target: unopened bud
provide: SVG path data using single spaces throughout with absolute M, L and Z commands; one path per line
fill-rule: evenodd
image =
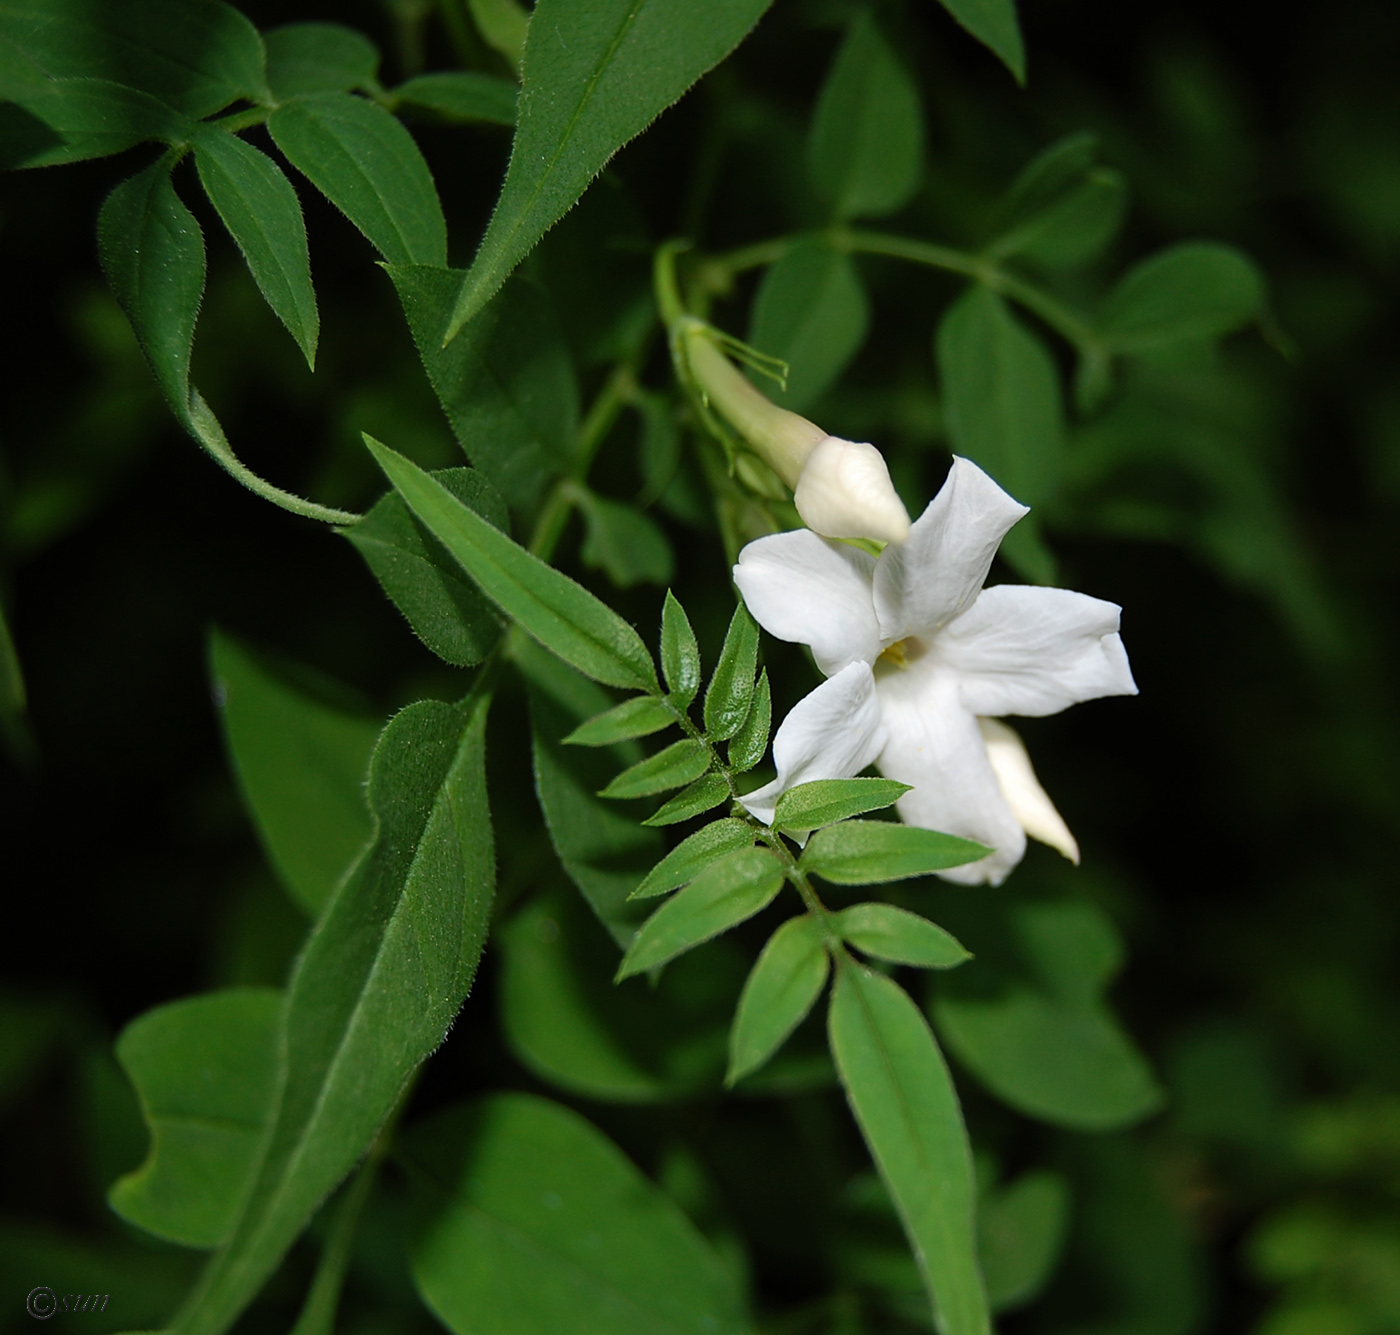
M 991 764 L 1004 797 L 1026 834 L 1054 848 L 1077 866 L 1080 859 L 1078 845 L 1068 827 L 1039 783 L 1022 740 L 1014 730 L 997 719 L 981 717 L 978 722 Z
M 883 457 L 873 445 L 828 436 L 813 448 L 798 479 L 793 498 L 802 519 L 813 531 L 830 538 L 864 538 L 884 542 L 902 542 L 910 531 L 910 522 L 906 509 L 894 489 Z

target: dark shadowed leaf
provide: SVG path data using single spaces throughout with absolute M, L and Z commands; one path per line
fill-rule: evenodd
M 1026 1172 L 1011 1183 L 988 1192 L 980 1202 L 978 1214 L 979 1251 L 991 1308 L 995 1313 L 1019 1307 L 1036 1298 L 1052 1275 L 1061 1252 L 1069 1222 L 1070 1200 L 1069 1184 L 1061 1174 L 1046 1170 Z
M 940 0 L 944 7 L 962 27 L 991 50 L 1012 73 L 1018 83 L 1025 84 L 1025 52 L 1014 0 Z
M 587 532 L 580 554 L 584 563 L 592 568 L 604 570 L 615 585 L 625 588 L 641 583 L 664 585 L 672 578 L 674 559 L 667 536 L 652 519 L 630 506 L 586 492 L 581 502 Z
M 280 102 L 305 94 L 368 89 L 374 86 L 379 63 L 379 53 L 373 42 L 356 30 L 337 23 L 307 22 L 289 24 L 273 28 L 264 34 L 267 57 L 267 79 L 274 98 Z
M 185 142 L 195 131 L 195 121 L 141 90 L 101 79 L 45 80 L 40 88 L 25 92 L 13 104 L 0 108 L 0 167 L 15 169 L 65 164 L 118 153 L 146 139 L 175 144 Z
M 518 94 L 516 85 L 505 79 L 475 72 L 447 71 L 415 76 L 394 89 L 393 94 L 405 104 L 434 111 L 454 119 L 485 122 L 511 126 L 515 125 Z
M 818 918 L 808 915 L 786 921 L 770 938 L 748 977 L 731 1029 L 729 1066 L 725 1084 L 732 1085 L 765 1064 L 812 1008 L 826 981 L 831 963 L 826 948 L 824 926 Z

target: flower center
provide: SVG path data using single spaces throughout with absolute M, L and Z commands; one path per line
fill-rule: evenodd
M 889 645 L 881 652 L 873 666 L 873 672 L 878 677 L 906 668 L 923 656 L 927 651 L 929 646 L 918 637 L 910 636 Z

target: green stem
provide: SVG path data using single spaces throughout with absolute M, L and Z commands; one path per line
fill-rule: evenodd
M 360 1219 L 371 1193 L 384 1152 L 383 1136 L 376 1138 L 365 1161 L 336 1204 L 335 1210 L 316 1271 L 299 1315 L 290 1335 L 331 1335 Z

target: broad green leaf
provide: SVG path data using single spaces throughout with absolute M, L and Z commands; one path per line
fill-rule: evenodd
M 896 982 L 840 956 L 829 1014 L 829 1039 L 842 1084 L 880 1174 L 894 1202 L 922 1274 L 940 1335 L 991 1335 L 987 1303 L 977 1259 L 973 1165 L 958 1099 L 945 1063 L 922 1014 Z
M 1265 284 L 1255 264 L 1235 248 L 1212 242 L 1188 242 L 1174 245 L 1143 261 L 1130 270 L 1107 295 L 1096 322 L 1096 334 L 1117 351 L 1136 352 L 1176 342 L 1222 335 L 1259 317 L 1265 300 Z
M 173 191 L 169 165 L 159 161 L 115 188 L 104 203 L 98 222 L 98 246 L 103 269 L 116 298 L 126 314 L 155 377 L 170 406 L 181 421 L 188 419 L 190 355 L 205 278 L 205 250 L 198 222 Z
M 859 815 L 891 806 L 909 789 L 909 785 L 883 778 L 854 778 L 815 781 L 799 785 L 783 793 L 778 801 L 773 825 L 782 830 L 810 831 Z
M 748 340 L 755 347 L 788 363 L 786 388 L 770 395 L 791 411 L 803 412 L 837 381 L 863 344 L 869 328 L 869 302 L 852 259 L 819 240 L 806 240 L 793 245 L 767 270 L 756 294 Z
M 1120 172 L 1107 168 L 1097 168 L 1091 172 L 1059 203 L 1023 228 L 1011 253 L 1048 269 L 1069 268 L 1084 264 L 1098 255 L 1120 230 L 1127 208 L 1128 197 L 1126 180 Z
M 688 785 L 709 770 L 712 756 L 702 740 L 687 738 L 676 742 L 618 775 L 600 791 L 600 796 L 623 799 L 647 796 Z
M 337 23 L 303 22 L 276 27 L 265 33 L 267 80 L 274 99 L 280 102 L 306 94 L 374 88 L 379 64 L 379 53 L 373 42 L 356 30 Z
M 864 903 L 848 907 L 834 916 L 832 925 L 841 938 L 868 956 L 894 963 L 934 969 L 950 969 L 971 958 L 970 953 L 947 931 L 917 914 L 885 903 Z
M 622 961 L 617 976 L 619 980 L 659 966 L 756 914 L 775 898 L 785 879 L 782 864 L 772 852 L 762 848 L 747 848 L 730 853 L 707 866 L 691 883 L 656 910 L 640 929 Z
M 748 715 L 739 731 L 729 743 L 728 758 L 732 770 L 741 773 L 750 770 L 761 760 L 767 749 L 771 723 L 771 690 L 766 668 L 760 674 Z
M 711 772 L 698 779 L 666 803 L 642 823 L 647 826 L 659 827 L 684 821 L 711 809 L 730 798 L 731 790 L 728 781 L 719 772 Z
M 431 110 L 452 118 L 511 126 L 515 125 L 518 89 L 512 82 L 494 76 L 473 72 L 449 71 L 424 74 L 409 79 L 395 88 L 392 93 L 402 103 Z
M 501 636 L 501 624 L 494 610 L 444 546 L 416 519 L 396 492 L 382 497 L 362 520 L 341 531 L 364 558 L 386 594 L 407 619 L 415 634 L 437 655 L 455 666 L 470 666 L 482 661 Z M 509 524 L 503 501 L 481 474 L 470 468 L 438 470 L 432 475 L 458 499 L 503 532 Z
M 293 898 L 315 918 L 373 832 L 363 787 L 381 724 L 327 705 L 286 684 L 233 639 L 216 631 L 210 638 L 210 662 L 216 698 L 238 781 L 269 859 Z
M 599 1335 L 695 1335 L 741 1335 L 749 1329 L 730 1273 L 677 1206 L 650 1182 L 605 1136 L 575 1112 L 528 1094 L 504 1094 L 438 1114 L 402 1137 L 402 1154 L 413 1183 L 417 1226 L 410 1250 L 414 1278 L 430 1309 L 455 1335 L 553 1335 L 570 1330 Z
M 533 11 L 524 59 L 517 129 L 507 174 L 492 219 L 450 315 L 436 334 L 437 343 L 451 339 L 488 304 L 517 264 L 573 205 L 612 156 L 738 44 L 766 10 L 771 0 L 716 0 L 699 7 L 690 0 L 596 0 L 585 8 L 575 0 L 540 0 Z
M 674 569 L 674 558 L 667 536 L 652 519 L 630 506 L 598 496 L 590 491 L 582 494 L 581 506 L 586 526 L 586 534 L 580 555 L 586 566 L 604 570 L 615 585 L 625 588 L 641 583 L 664 585 L 671 579 Z
M 979 1252 L 991 1309 L 997 1313 L 1019 1307 L 1036 1298 L 1049 1280 L 1060 1257 L 1069 1221 L 1070 1194 L 1067 1180 L 1057 1172 L 1042 1170 L 1025 1173 L 1007 1186 L 992 1190 L 980 1200 L 978 1214 Z
M 279 107 L 268 119 L 268 129 L 279 149 L 361 232 L 391 265 L 446 265 L 446 226 L 432 175 L 411 135 L 390 113 L 374 103 L 345 92 L 324 92 L 301 96 Z
M 587 721 L 563 739 L 566 744 L 589 746 L 601 746 L 650 735 L 676 723 L 676 715 L 663 699 L 652 696 L 638 696 L 626 701 Z
M 822 922 L 809 914 L 786 921 L 769 939 L 746 982 L 731 1029 L 729 1066 L 725 1083 L 731 1086 L 766 1063 L 809 1012 L 827 981 L 830 965 Z
M 175 144 L 184 143 L 195 131 L 195 121 L 144 91 L 110 81 L 97 79 L 48 79 L 40 89 L 23 95 L 15 105 L 5 106 L 0 117 L 0 168 L 15 169 L 65 164 L 118 153 L 146 139 Z
M 704 705 L 705 729 L 711 740 L 729 739 L 737 734 L 747 719 L 754 693 L 757 666 L 758 626 L 741 602 L 736 609 L 729 626 L 721 653 L 707 690 Z
M 1061 138 L 1037 154 L 1017 176 L 1008 189 L 1001 212 L 1002 223 L 1011 230 L 1056 204 L 1079 183 L 1096 162 L 1099 146 L 1099 136 L 1091 132 L 1075 132 Z
M 918 93 L 913 81 L 868 14 L 854 21 L 823 86 L 816 108 L 807 147 L 809 169 L 819 192 L 831 203 L 837 219 L 889 214 L 908 202 L 918 187 L 923 155 L 923 125 Z M 857 299 L 847 295 L 844 305 L 849 319 Z
M 645 691 L 658 689 L 650 654 L 633 628 L 587 590 L 525 550 L 466 507 L 427 472 L 366 435 L 366 443 L 407 505 L 496 604 L 540 643 L 580 671 L 605 684 Z
M 686 710 L 698 694 L 702 676 L 701 660 L 695 636 L 683 607 L 668 588 L 663 608 L 661 636 L 661 661 L 667 687 L 679 707 Z
M 713 862 L 731 852 L 754 846 L 757 832 L 747 822 L 728 816 L 703 827 L 677 845 L 650 871 L 632 894 L 630 898 L 637 899 L 659 896 L 688 883 Z
M 963 28 L 994 53 L 1011 72 L 1019 84 L 1025 85 L 1025 52 L 1014 0 L 940 0 L 945 9 Z
M 267 98 L 262 40 L 248 18 L 221 0 L 142 0 L 137 4 L 114 4 L 107 0 L 8 0 L 0 9 L 0 34 L 54 78 L 101 79 L 141 90 L 193 118 L 204 118 L 241 98 L 263 103 Z
M 987 855 L 988 850 L 980 844 L 943 833 L 890 822 L 849 820 L 816 832 L 804 851 L 800 864 L 807 871 L 836 884 L 861 885 L 918 876 L 975 861 Z
M 269 988 L 240 988 L 205 994 L 161 1006 L 130 1023 L 117 1041 L 117 1056 L 138 1094 L 152 1139 L 145 1163 L 113 1184 L 108 1197 L 111 1207 L 127 1221 L 168 1240 L 192 1247 L 215 1247 L 228 1238 L 238 1217 L 238 1208 L 256 1169 L 260 1146 L 275 1105 L 278 1081 L 277 1040 L 283 994 Z
M 212 127 L 199 135 L 194 150 L 201 183 L 239 248 L 258 287 L 276 315 L 294 337 L 313 369 L 320 321 L 311 279 L 304 221 L 296 194 L 288 179 L 270 158 L 235 135 Z
M 487 475 L 512 507 L 528 509 L 537 504 L 546 485 L 571 463 L 578 417 L 578 389 L 555 315 L 542 288 L 521 278 L 513 281 L 460 339 L 442 349 L 441 332 L 461 277 L 458 271 L 425 267 L 388 266 L 425 368 L 452 427 L 468 458 Z

